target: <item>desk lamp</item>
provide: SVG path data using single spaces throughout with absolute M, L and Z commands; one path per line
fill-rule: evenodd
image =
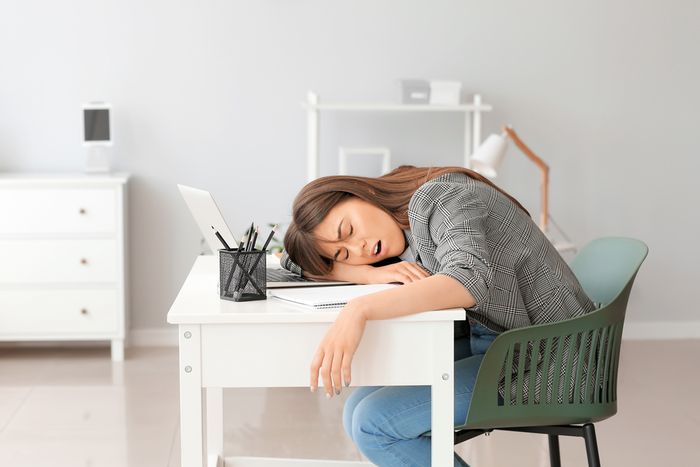
M 497 175 L 497 170 L 501 163 L 507 148 L 507 137 L 513 140 L 516 146 L 531 160 L 537 165 L 541 172 L 541 181 L 540 185 L 541 195 L 541 207 L 539 227 L 546 234 L 548 230 L 548 221 L 549 217 L 548 208 L 548 192 L 549 166 L 526 146 L 510 126 L 505 126 L 501 135 L 493 134 L 489 136 L 470 158 L 472 169 L 481 174 L 489 178 L 495 178 Z

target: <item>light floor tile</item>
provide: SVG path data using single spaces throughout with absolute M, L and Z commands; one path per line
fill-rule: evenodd
M 4 430 L 32 390 L 32 387 L 0 387 L 0 433 Z
M 0 428 L 0 465 L 17 467 L 58 466 L 179 467 L 180 461 L 177 348 L 130 348 L 124 363 L 111 363 L 107 349 L 2 348 L 0 352 Z M 618 415 L 596 425 L 603 466 L 700 466 L 700 399 L 695 394 L 700 382 L 696 361 L 700 355 L 700 341 L 624 341 L 620 374 Z M 311 458 L 358 460 L 364 459 L 342 429 L 342 408 L 350 389 L 327 401 L 322 394 L 311 394 L 306 388 L 226 389 L 224 397 L 226 455 Z M 547 438 L 543 435 L 497 432 L 488 437 L 483 436 L 457 446 L 456 451 L 476 467 L 514 465 L 525 467 L 548 466 Z M 561 438 L 562 462 L 568 467 L 587 466 L 583 439 Z M 51 462 L 37 463 L 37 456 Z

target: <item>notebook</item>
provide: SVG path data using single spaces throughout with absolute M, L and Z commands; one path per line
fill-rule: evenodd
M 287 302 L 299 305 L 314 310 L 341 308 L 350 300 L 357 297 L 401 286 L 398 284 L 368 284 L 366 285 L 350 285 L 330 287 L 294 289 L 277 289 L 269 291 L 270 296 Z

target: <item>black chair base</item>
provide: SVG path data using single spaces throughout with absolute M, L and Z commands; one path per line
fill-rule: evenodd
M 572 436 L 584 438 L 589 467 L 601 467 L 594 425 L 589 423 L 582 425 L 564 425 L 548 426 L 503 428 L 491 429 L 462 430 L 455 432 L 454 439 L 455 445 L 481 435 L 490 433 L 495 430 L 534 433 L 544 434 L 548 435 L 549 443 L 550 461 L 551 467 L 561 467 L 561 460 L 558 436 Z

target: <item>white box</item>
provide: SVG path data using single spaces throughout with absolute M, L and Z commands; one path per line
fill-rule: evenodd
M 430 86 L 428 80 L 407 79 L 401 80 L 402 98 L 402 104 L 428 104 L 430 96 Z
M 430 80 L 430 104 L 441 105 L 459 105 L 461 100 L 460 98 L 461 94 L 461 82 L 453 81 L 434 81 Z

